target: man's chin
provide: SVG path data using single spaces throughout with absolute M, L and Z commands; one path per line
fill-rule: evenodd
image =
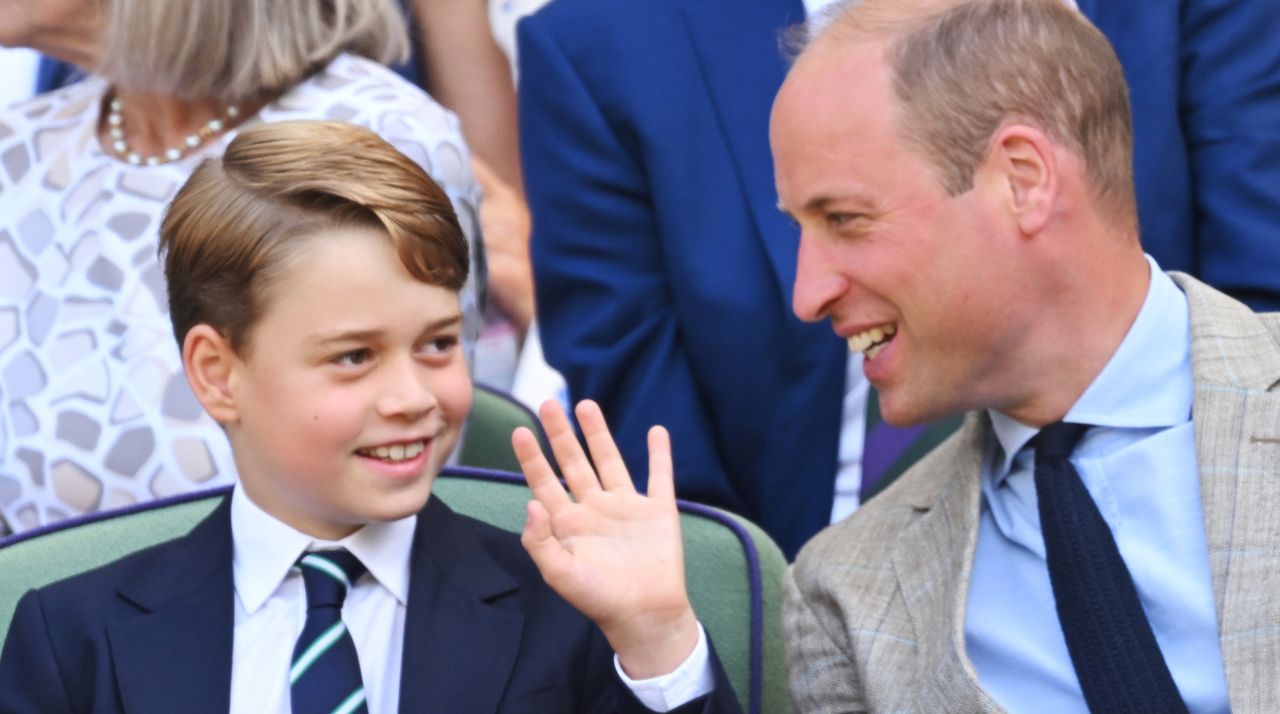
M 953 416 L 959 411 L 942 404 L 928 403 L 923 400 L 913 400 L 910 395 L 891 389 L 879 392 L 879 403 L 881 419 L 894 427 L 907 428 L 925 424 Z

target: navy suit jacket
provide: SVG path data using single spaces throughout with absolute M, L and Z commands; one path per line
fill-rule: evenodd
M 229 497 L 188 535 L 135 554 L 103 567 L 26 594 L 18 605 L 0 663 L 0 711 L 26 714 L 227 712 L 229 707 L 234 611 Z M 457 514 L 433 497 L 421 514 L 414 538 L 400 689 L 400 711 L 457 713 L 647 712 L 615 674 L 610 648 L 597 628 L 546 586 L 515 535 Z M 682 712 L 739 712 L 728 681 L 713 656 L 717 691 L 678 710 Z
M 647 472 L 645 435 L 651 424 L 664 424 L 672 433 L 678 495 L 734 511 L 760 524 L 790 556 L 830 519 L 848 349 L 825 324 L 802 324 L 790 310 L 799 232 L 777 209 L 767 125 L 772 102 L 786 72 L 778 33 L 805 18 L 801 0 L 556 0 L 518 25 L 522 159 L 533 218 L 532 249 L 541 332 L 548 361 L 565 375 L 574 398 L 592 397 L 602 405 L 632 474 L 642 483 Z
M 786 71 L 777 34 L 805 17 L 800 0 L 557 0 L 519 25 L 521 141 L 526 184 L 534 220 L 532 249 L 542 336 L 547 357 L 566 377 L 574 398 L 596 398 L 607 414 L 633 475 L 646 474 L 645 432 L 655 422 L 671 429 L 680 496 L 734 510 L 761 524 L 789 556 L 830 518 L 846 353 L 827 325 L 801 325 L 790 311 L 798 233 L 777 210 L 768 133 L 770 105 Z M 1136 129 L 1135 168 L 1143 242 L 1164 268 L 1188 271 L 1257 307 L 1280 308 L 1280 41 L 1280 15 L 1274 2 L 1226 0 L 1159 2 L 1080 0 L 1081 8 L 1115 44 L 1130 85 Z
M 1112 42 L 1122 63 L 1130 91 L 1135 133 L 1134 171 L 1143 245 L 1165 270 L 1185 271 L 1261 311 L 1280 310 L 1280 40 L 1280 5 L 1272 0 L 1193 0 L 1128 3 L 1120 0 L 1078 0 L 1079 7 Z

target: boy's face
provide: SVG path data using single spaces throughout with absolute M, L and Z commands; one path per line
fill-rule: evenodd
M 288 260 L 282 274 L 265 292 L 265 307 L 240 356 L 232 356 L 228 382 L 235 417 L 226 421 L 243 487 L 256 504 L 280 520 L 315 537 L 337 540 L 367 523 L 395 520 L 415 513 L 425 505 L 433 479 L 454 447 L 472 401 L 471 385 L 460 342 L 462 315 L 455 291 L 419 282 L 406 271 L 386 234 L 378 229 L 345 226 L 309 238 Z

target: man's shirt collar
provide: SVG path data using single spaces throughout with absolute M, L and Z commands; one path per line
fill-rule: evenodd
M 1147 256 L 1151 278 L 1145 299 L 1136 319 L 1118 348 L 1098 375 L 1064 417 L 1064 421 L 1123 429 L 1168 427 L 1186 422 L 1190 417 L 1194 389 L 1190 377 L 1190 329 L 1188 304 L 1185 296 L 1168 275 L 1163 272 L 1151 257 Z M 995 410 L 988 410 L 999 447 L 993 474 L 997 486 L 1009 475 L 1015 457 L 1039 431 Z

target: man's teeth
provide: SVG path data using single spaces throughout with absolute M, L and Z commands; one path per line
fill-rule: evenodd
M 891 323 L 874 327 L 852 336 L 848 340 L 848 345 L 851 352 L 865 354 L 866 358 L 873 359 L 881 350 L 889 338 L 896 334 L 896 326 Z
M 388 446 L 381 446 L 359 450 L 362 454 L 384 460 L 393 461 L 402 461 L 414 458 L 423 452 L 425 444 L 420 441 L 407 444 L 399 444 Z

